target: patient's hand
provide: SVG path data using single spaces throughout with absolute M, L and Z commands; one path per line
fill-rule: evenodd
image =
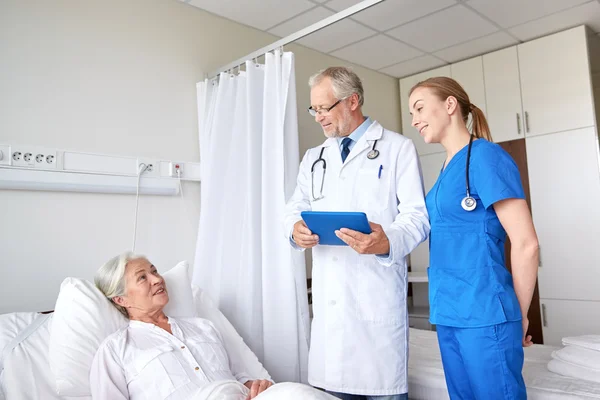
M 274 384 L 271 381 L 267 380 L 250 380 L 252 381 L 247 381 L 244 385 L 250 389 L 250 393 L 249 394 L 248 399 L 253 399 L 268 388 Z

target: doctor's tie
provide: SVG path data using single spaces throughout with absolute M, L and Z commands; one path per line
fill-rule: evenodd
M 353 140 L 348 137 L 347 137 L 342 140 L 342 150 L 341 152 L 342 162 L 346 162 L 345 161 L 350 151 L 349 147 Z

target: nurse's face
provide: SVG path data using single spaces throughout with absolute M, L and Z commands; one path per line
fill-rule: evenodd
M 350 135 L 352 121 L 351 117 L 350 98 L 343 100 L 336 104 L 339 99 L 334 96 L 333 89 L 330 78 L 325 78 L 318 84 L 312 87 L 310 96 L 311 98 L 311 107 L 318 112 L 315 117 L 315 121 L 320 124 L 326 137 L 338 137 Z
M 439 143 L 442 139 L 447 128 L 450 124 L 451 120 L 446 102 L 440 99 L 430 88 L 420 87 L 413 91 L 409 99 L 409 108 L 412 115 L 412 126 L 416 128 L 426 143 Z

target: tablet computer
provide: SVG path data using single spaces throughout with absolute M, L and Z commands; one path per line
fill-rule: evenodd
M 310 211 L 303 211 L 301 216 L 312 233 L 319 236 L 319 245 L 348 245 L 336 236 L 335 231 L 343 228 L 347 228 L 367 234 L 372 232 L 365 212 L 332 212 Z

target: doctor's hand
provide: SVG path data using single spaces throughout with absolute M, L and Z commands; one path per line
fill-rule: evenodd
M 359 254 L 373 254 L 380 255 L 389 254 L 390 246 L 388 238 L 381 225 L 375 223 L 369 222 L 372 231 L 370 234 L 366 234 L 346 228 L 343 228 L 335 232 L 338 238 L 339 238 L 350 246 Z
M 302 219 L 294 224 L 294 230 L 293 228 L 292 238 L 297 245 L 301 247 L 306 249 L 314 247 L 318 244 L 319 237 L 313 234 Z
M 253 399 L 261 393 L 266 390 L 274 384 L 268 380 L 249 380 L 244 385 L 250 389 L 249 395 L 248 395 L 247 399 Z

